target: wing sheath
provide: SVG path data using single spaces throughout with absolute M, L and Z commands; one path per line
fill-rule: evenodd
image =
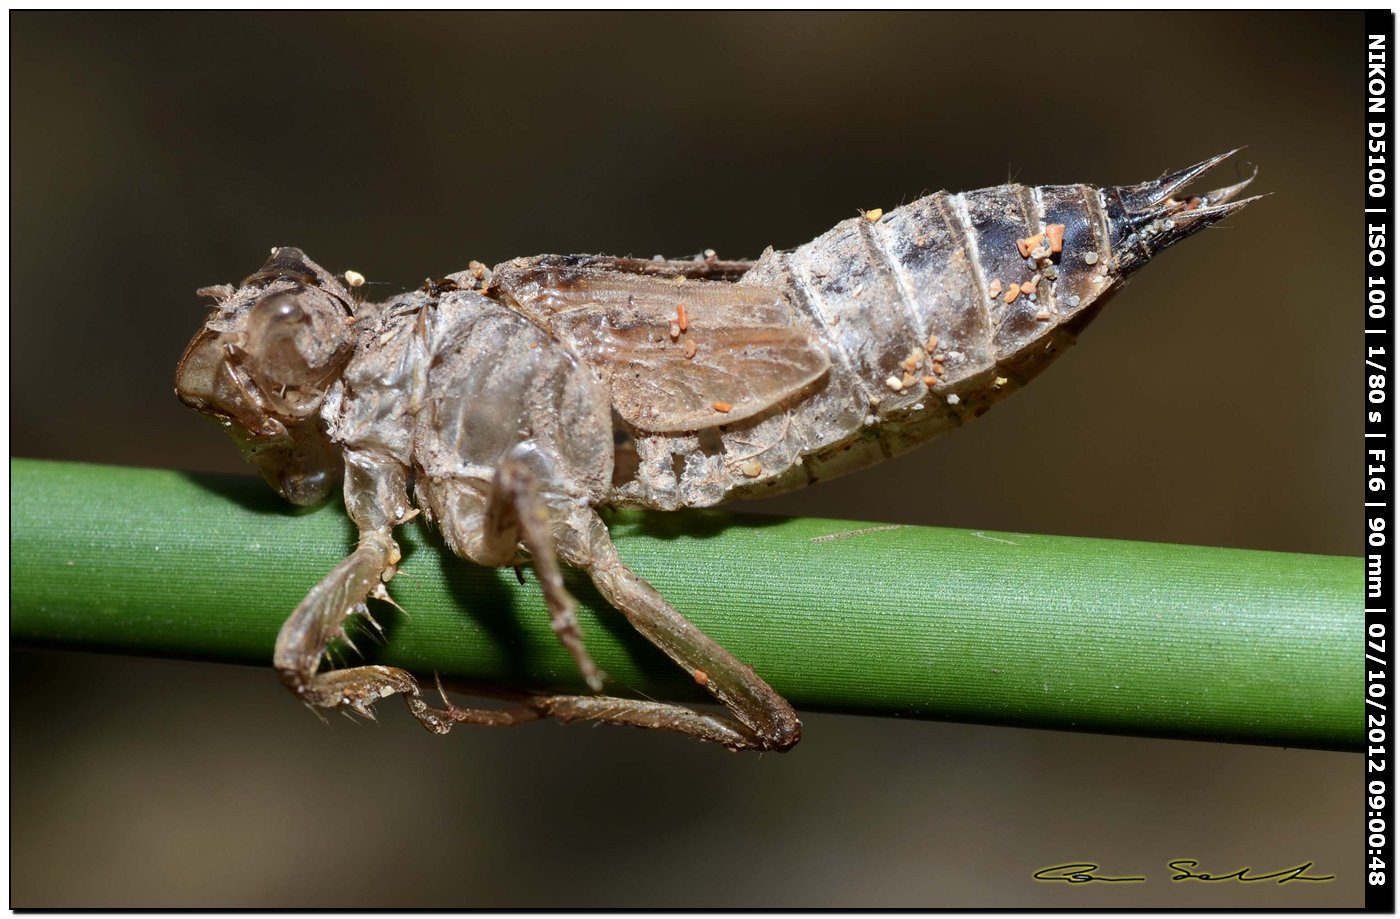
M 630 271 L 628 261 L 585 257 L 543 257 L 515 260 L 492 269 L 492 289 L 516 309 L 575 350 L 609 385 L 613 406 L 624 421 L 638 430 L 661 433 L 699 430 L 744 420 L 803 390 L 826 373 L 831 361 L 812 326 L 778 289 L 682 276 L 661 277 Z

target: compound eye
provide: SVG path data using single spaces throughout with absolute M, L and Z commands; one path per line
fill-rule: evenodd
M 267 392 L 278 393 L 315 383 L 326 374 L 324 345 L 319 342 L 314 320 L 300 298 L 309 295 L 305 290 L 273 294 L 258 302 L 249 313 L 244 347 L 251 360 L 250 371 Z
M 241 346 L 244 357 L 239 363 L 253 379 L 267 404 L 283 417 L 302 417 L 315 411 L 335 375 L 344 365 L 353 348 L 351 321 L 341 301 L 316 287 L 285 287 L 267 293 L 250 308 L 244 321 Z
M 276 333 L 279 327 L 286 330 L 307 320 L 307 314 L 292 294 L 281 293 L 264 299 L 253 307 L 249 319 L 250 334 L 257 338 L 268 333 Z

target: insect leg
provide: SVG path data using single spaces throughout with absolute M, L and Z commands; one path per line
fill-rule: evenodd
M 517 564 L 522 543 L 530 555 L 530 561 L 540 582 L 550 614 L 552 627 L 592 691 L 601 691 L 604 674 L 596 667 L 583 642 L 576 613 L 576 601 L 565 588 L 555 551 L 550 510 L 540 494 L 538 479 L 524 457 L 529 454 L 528 448 L 519 447 L 509 452 L 499 463 L 483 508 L 478 493 L 471 487 L 455 487 L 448 503 L 438 498 L 435 503 L 449 505 L 452 511 L 440 515 L 444 534 L 455 550 L 478 564 L 495 567 Z
M 724 716 L 696 711 L 677 705 L 640 700 L 601 696 L 540 696 L 525 703 L 542 714 L 552 716 L 563 722 L 592 720 L 605 723 L 672 731 L 723 745 L 733 750 L 773 748 L 740 724 Z M 448 712 L 455 716 L 455 707 Z
M 447 717 L 453 722 L 490 726 L 512 726 L 545 717 L 554 717 L 563 722 L 591 720 L 606 723 L 673 731 L 724 745 L 734 749 L 761 748 L 753 734 L 731 720 L 722 716 L 693 711 L 679 706 L 647 701 L 600 696 L 540 695 L 493 691 L 491 695 L 513 700 L 516 704 L 508 709 L 462 708 L 445 699 Z
M 549 460 L 522 445 L 500 462 L 488 493 L 482 482 L 419 477 L 419 498 L 431 506 L 446 540 L 456 553 L 477 563 L 500 566 L 514 563 L 521 541 L 530 551 L 553 614 L 558 600 L 549 597 L 553 584 L 567 601 L 568 624 L 576 636 L 572 599 L 563 589 L 554 550 L 570 564 L 588 572 L 604 596 L 642 632 L 734 712 L 735 717 L 693 711 L 677 705 L 601 696 L 544 695 L 519 697 L 518 702 L 537 717 L 552 716 L 564 721 L 587 720 L 675 731 L 737 749 L 786 749 L 798 741 L 800 725 L 792 708 L 753 672 L 672 609 L 656 590 L 621 564 L 603 523 L 592 510 L 570 503 L 562 508 L 547 501 L 537 483 L 549 480 Z M 504 722 L 498 710 L 464 709 L 448 703 L 446 715 L 453 721 L 482 724 L 513 724 L 528 719 L 515 710 Z M 568 647 L 567 629 L 560 634 Z
M 312 708 L 347 708 L 373 719 L 371 705 L 379 699 L 402 693 L 410 710 L 425 727 L 436 733 L 446 733 L 453 724 L 446 712 L 428 707 L 414 678 L 402 669 L 376 665 L 317 672 L 330 642 L 345 638 L 345 622 L 352 614 L 368 615 L 366 600 L 371 597 L 387 598 L 383 584 L 393 573 L 401 555 L 390 531 L 400 515 L 393 512 L 409 506 L 403 486 L 405 473 L 397 464 L 376 462 L 362 454 L 347 454 L 345 491 L 347 508 L 361 532 L 355 550 L 324 577 L 297 607 L 278 634 L 273 662 L 283 682 Z
M 665 728 L 720 742 L 733 749 L 786 750 L 799 741 L 801 724 L 791 706 L 758 675 L 676 611 L 655 588 L 623 564 L 602 520 L 590 509 L 581 509 L 560 543 L 561 552 L 571 565 L 586 570 L 601 593 L 634 627 L 669 656 L 729 709 L 734 719 L 694 712 L 679 706 L 600 699 L 597 706 L 574 703 L 566 710 L 559 704 L 551 713 L 564 719 L 584 718 Z M 627 704 L 626 711 L 606 709 L 604 702 Z
M 597 692 L 602 690 L 603 677 L 584 646 L 576 612 L 576 601 L 565 588 L 555 551 L 548 508 L 541 499 L 534 474 L 517 453 L 510 453 L 498 466 L 485 517 L 486 544 L 514 557 L 517 545 L 523 543 L 529 553 L 549 608 L 552 628 L 572 657 L 591 690 Z

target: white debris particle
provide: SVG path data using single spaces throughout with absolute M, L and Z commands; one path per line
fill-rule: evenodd
M 886 379 L 885 383 L 893 391 L 898 392 L 902 390 L 903 386 L 902 380 L 896 376 L 892 375 Z
M 960 403 L 960 397 L 955 393 L 950 393 L 946 398 L 946 400 L 949 405 L 956 405 Z
M 921 402 L 915 403 L 912 407 L 914 411 L 923 411 L 925 408 L 925 404 Z
M 1098 260 L 1098 254 L 1095 252 L 1086 252 L 1083 256 L 1083 260 L 1086 265 L 1094 265 Z
M 344 275 L 345 279 L 351 288 L 359 288 L 365 284 L 365 277 L 362 273 L 352 270 L 345 270 Z

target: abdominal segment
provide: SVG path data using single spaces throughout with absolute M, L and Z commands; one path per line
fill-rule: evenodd
M 884 214 L 857 216 L 797 250 L 765 252 L 739 284 L 782 291 L 797 321 L 812 325 L 830 363 L 825 375 L 804 390 L 743 421 L 685 435 L 632 431 L 640 470 L 637 484 L 621 486 L 615 498 L 655 506 L 705 506 L 738 497 L 772 494 L 837 476 L 908 450 L 986 412 L 997 401 L 1024 384 L 1067 348 L 1114 281 L 1106 225 L 1097 190 L 1083 185 L 1031 187 L 1008 185 L 962 194 L 936 193 Z

